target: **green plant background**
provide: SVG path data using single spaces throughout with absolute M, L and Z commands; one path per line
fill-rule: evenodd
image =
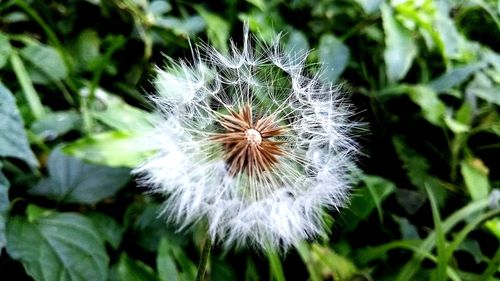
M 359 160 L 360 175 L 349 207 L 334 215 L 330 236 L 302 244 L 282 256 L 245 249 L 225 252 L 215 246 L 209 269 L 210 280 L 500 280 L 500 174 L 498 169 L 500 158 L 500 2 L 492 0 L 319 0 L 177 1 L 153 0 L 13 0 L 0 2 L 0 273 L 2 280 L 194 280 L 203 233 L 196 229 L 190 232 L 177 232 L 158 216 L 161 198 L 144 194 L 129 175 L 130 169 L 151 153 L 138 148 L 136 139 L 154 117 L 147 99 L 156 65 L 164 65 L 166 56 L 176 59 L 190 56 L 189 43 L 210 42 L 223 52 L 228 50 L 228 38 L 241 42 L 243 21 L 248 21 L 251 31 L 266 41 L 282 30 L 284 51 L 291 52 L 312 49 L 308 62 L 323 68 L 325 82 L 341 83 L 359 112 L 358 116 L 369 124 L 369 132 L 359 138 L 364 153 Z

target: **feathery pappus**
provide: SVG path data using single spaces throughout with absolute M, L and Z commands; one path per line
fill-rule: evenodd
M 143 184 L 149 186 L 151 191 L 165 195 L 164 214 L 181 228 L 186 228 L 205 220 L 212 240 L 227 247 L 252 246 L 262 249 L 270 248 L 284 250 L 302 240 L 325 234 L 325 210 L 343 207 L 349 195 L 352 161 L 359 148 L 352 137 L 352 130 L 359 124 L 352 120 L 353 109 L 338 87 L 321 82 L 319 73 L 310 75 L 306 62 L 307 52 L 291 54 L 281 50 L 279 37 L 268 45 L 251 36 L 246 26 L 241 49 L 230 41 L 230 53 L 226 55 L 205 44 L 194 47 L 192 61 L 170 62 L 166 69 L 159 69 L 155 84 L 158 94 L 151 97 L 162 116 L 154 133 L 148 137 L 147 144 L 158 152 L 134 170 Z

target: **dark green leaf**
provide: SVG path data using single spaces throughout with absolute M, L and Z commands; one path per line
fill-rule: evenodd
M 81 118 L 79 114 L 74 111 L 61 111 L 59 112 L 49 113 L 32 123 L 31 128 L 32 132 L 36 134 L 43 139 L 52 140 L 60 136 L 65 134 L 71 130 L 78 130 L 81 125 Z
M 30 110 L 30 114 L 35 120 L 41 118 L 45 114 L 45 110 L 41 102 L 41 99 L 38 92 L 34 88 L 32 79 L 30 77 L 26 68 L 17 51 L 13 51 L 10 57 L 10 61 L 12 68 L 21 87 L 25 99 Z
M 3 174 L 1 170 L 1 164 L 0 167 L 0 253 L 6 244 L 5 229 L 7 217 L 10 206 L 9 197 L 8 198 L 9 183 L 8 181 Z
M 486 101 L 497 105 L 500 106 L 500 86 L 496 86 L 498 87 L 492 87 L 486 88 L 488 87 L 467 88 L 468 92 Z
M 394 137 L 392 141 L 399 158 L 403 163 L 403 167 L 407 172 L 408 177 L 412 184 L 415 186 L 423 189 L 424 183 L 430 178 L 429 173 L 430 165 L 425 157 L 422 156 L 416 151 L 407 145 L 404 140 L 400 137 Z
M 228 50 L 228 42 L 230 30 L 230 26 L 227 21 L 215 14 L 210 12 L 205 9 L 200 5 L 196 5 L 195 8 L 199 14 L 203 17 L 207 27 L 207 35 L 210 41 L 216 48 L 226 54 Z
M 87 216 L 93 223 L 96 229 L 104 240 L 110 244 L 112 248 L 116 250 L 119 246 L 122 240 L 124 232 L 124 228 L 119 224 L 113 218 L 102 213 L 97 212 L 93 212 L 87 215 Z
M 403 217 L 403 218 L 398 217 L 394 216 L 394 218 L 399 225 L 400 232 L 403 239 L 407 240 L 411 240 L 420 239 L 420 237 L 416 228 L 412 223 L 410 223 L 408 219 Z
M 380 5 L 382 2 L 382 0 L 356 0 L 361 6 L 363 9 L 365 13 L 372 13 L 378 10 Z
M 286 42 L 285 51 L 292 57 L 300 57 L 306 54 L 308 54 L 307 53 L 309 49 L 309 45 L 308 40 L 304 33 L 300 31 L 295 30 L 291 32 L 290 32 L 287 43 Z
M 174 229 L 167 224 L 165 218 L 159 217 L 161 210 L 161 206 L 158 204 L 149 204 L 145 206 L 131 205 L 127 210 L 126 217 L 129 221 L 127 222 L 137 234 L 137 243 L 143 248 L 149 251 L 153 252 L 157 251 L 161 239 L 166 238 L 170 244 L 183 245 L 187 242 L 184 236 L 180 233 L 176 233 Z
M 443 126 L 446 112 L 446 106 L 439 98 L 436 92 L 430 88 L 423 86 L 415 86 L 409 88 L 409 95 L 413 102 L 414 102 L 421 107 L 423 115 L 425 119 L 431 123 L 436 126 Z
M 28 222 L 25 218 L 17 217 L 10 219 L 7 225 L 7 251 L 12 258 L 20 260 L 28 274 L 36 280 L 43 281 L 61 280 L 74 281 L 106 281 L 108 271 L 107 267 L 108 259 L 104 246 L 104 242 L 90 220 L 78 214 L 70 213 L 61 213 L 39 218 L 33 222 Z
M 352 230 L 356 227 L 359 221 L 366 219 L 371 214 L 374 209 L 377 209 L 380 221 L 382 220 L 383 214 L 381 206 L 382 201 L 395 190 L 395 185 L 386 179 L 377 176 L 365 175 L 361 178 L 364 183 L 364 187 L 356 191 L 352 196 L 349 208 L 343 217 L 343 220 L 350 222 L 346 226 L 347 229 Z
M 429 85 L 434 91 L 438 92 L 442 92 L 447 91 L 456 86 L 466 81 L 469 77 L 480 69 L 484 65 L 481 63 L 473 63 L 468 65 L 454 68 L 431 81 Z
M 100 54 L 101 39 L 99 37 L 96 31 L 88 29 L 81 32 L 77 39 L 76 43 L 74 47 L 74 51 L 76 55 L 75 62 L 79 70 L 95 70 L 99 59 L 102 58 Z
M 340 75 L 342 74 L 346 67 L 350 57 L 350 52 L 348 47 L 344 43 L 334 36 L 330 34 L 326 34 L 320 38 L 319 49 L 319 60 L 321 64 L 323 76 L 322 74 L 321 78 L 327 83 L 332 83 L 336 82 Z
M 382 201 L 396 189 L 395 184 L 388 180 L 377 176 L 363 175 L 362 180 L 365 184 L 368 191 L 373 202 L 372 204 L 368 204 L 365 209 L 361 212 L 362 218 L 366 218 L 366 217 L 372 210 L 374 205 L 379 213 L 379 218 L 382 222 L 383 212 L 381 206 Z
M 0 83 L 0 156 L 13 157 L 21 159 L 33 167 L 38 166 L 38 163 L 33 153 L 30 148 L 24 128 L 23 123 L 16 105 L 14 97 L 9 90 Z
M 426 201 L 427 197 L 423 194 L 420 192 L 412 190 L 406 189 L 399 189 L 396 191 L 396 195 L 395 197 L 400 206 L 404 208 L 404 210 L 410 214 L 415 214 Z
M 7 36 L 3 33 L 0 32 L 0 69 L 4 67 L 6 64 L 9 58 L 12 48 L 10 44 L 8 36 Z
M 118 274 L 120 280 L 125 281 L 154 281 L 158 279 L 153 269 L 146 264 L 140 261 L 131 258 L 127 256 L 124 252 L 120 257 L 120 258 L 117 270 Z
M 201 16 L 193 16 L 185 19 L 181 19 L 172 17 L 165 17 L 159 18 L 155 21 L 155 25 L 159 27 L 171 30 L 177 35 L 186 36 L 186 37 L 190 35 L 195 34 L 201 31 L 205 28 L 205 22 Z
M 100 201 L 113 195 L 121 189 L 130 179 L 129 169 L 123 168 L 116 168 L 86 164 L 82 160 L 68 156 L 62 153 L 59 149 L 55 149 L 49 157 L 48 164 L 49 178 L 41 181 L 33 188 L 29 190 L 32 194 L 45 196 L 61 202 L 70 203 L 79 203 L 92 204 Z
M 233 269 L 231 264 L 227 261 L 221 258 L 217 257 L 213 257 L 211 261 L 212 261 L 211 266 L 211 276 L 212 280 L 234 281 L 239 280 L 237 277 L 235 270 Z
M 179 273 L 171 250 L 171 246 L 169 240 L 164 238 L 160 241 L 156 263 L 160 281 L 175 281 L 179 280 Z
M 417 53 L 417 48 L 410 31 L 405 28 L 402 24 L 398 22 L 394 16 L 392 9 L 386 4 L 382 4 L 381 6 L 383 26 L 385 34 L 385 48 L 384 55 L 387 77 L 390 82 L 395 82 L 405 77 L 410 68 Z
M 476 264 L 479 264 L 483 259 L 483 254 L 481 250 L 480 245 L 477 240 L 470 239 L 466 239 L 466 240 L 462 242 L 458 248 L 458 250 L 462 250 L 467 252 L 472 255 Z
M 148 9 L 148 11 L 154 15 L 159 16 L 169 12 L 172 8 L 170 3 L 164 0 L 154 0 L 149 4 Z
M 24 60 L 30 63 L 26 65 L 31 78 L 33 82 L 44 84 L 63 79 L 68 75 L 68 70 L 62 58 L 56 49 L 52 48 L 52 47 L 40 44 L 32 44 L 23 48 L 20 53 Z
M 450 12 L 446 5 L 440 5 L 435 14 L 434 27 L 439 35 L 442 43 L 442 49 L 441 51 L 444 57 L 449 58 L 456 58 L 462 50 L 461 49 L 460 35 L 457 29 L 455 24 L 449 16 Z

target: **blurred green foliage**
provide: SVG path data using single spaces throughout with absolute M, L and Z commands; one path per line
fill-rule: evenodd
M 360 112 L 358 116 L 370 124 L 369 133 L 360 138 L 365 155 L 359 159 L 360 179 L 349 207 L 336 214 L 331 235 L 318 242 L 304 243 L 283 257 L 255 253 L 251 250 L 223 252 L 216 247 L 208 271 L 212 280 L 479 280 L 500 280 L 500 140 L 500 2 L 492 0 L 289 0 L 264 0 L 202 2 L 154 0 L 5 0 L 0 6 L 0 276 L 16 276 L 16 280 L 185 280 L 194 280 L 202 235 L 199 231 L 178 233 L 158 217 L 161 199 L 144 194 L 129 177 L 129 169 L 151 154 L 134 141 L 154 117 L 145 97 L 153 91 L 151 83 L 156 65 L 164 65 L 166 56 L 174 58 L 190 57 L 189 44 L 208 41 L 222 51 L 227 51 L 229 37 L 241 42 L 242 21 L 248 21 L 251 30 L 266 42 L 282 30 L 284 49 L 291 53 L 312 49 L 308 61 L 321 67 L 325 82 L 341 83 Z

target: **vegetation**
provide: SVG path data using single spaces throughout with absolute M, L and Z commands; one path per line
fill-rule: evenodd
M 349 207 L 334 214 L 330 235 L 301 245 L 282 256 L 245 249 L 225 252 L 216 246 L 212 251 L 208 276 L 211 280 L 479 280 L 500 280 L 500 121 L 500 2 L 492 0 L 294 0 L 202 1 L 128 0 L 5 0 L 0 6 L 0 276 L 16 276 L 16 280 L 194 280 L 204 236 L 200 230 L 177 232 L 158 216 L 163 198 L 146 194 L 144 187 L 138 187 L 129 171 L 151 153 L 139 148 L 136 140 L 154 114 L 146 96 L 154 91 L 151 82 L 155 74 L 155 67 L 167 64 L 166 56 L 176 59 L 190 56 L 190 44 L 208 41 L 222 51 L 227 51 L 229 37 L 241 43 L 243 22 L 247 21 L 252 31 L 266 41 L 283 30 L 284 49 L 289 52 L 312 49 L 307 62 L 323 68 L 325 82 L 341 83 L 359 112 L 358 117 L 369 123 L 369 132 L 359 138 L 364 154 L 359 159 L 359 177 Z

